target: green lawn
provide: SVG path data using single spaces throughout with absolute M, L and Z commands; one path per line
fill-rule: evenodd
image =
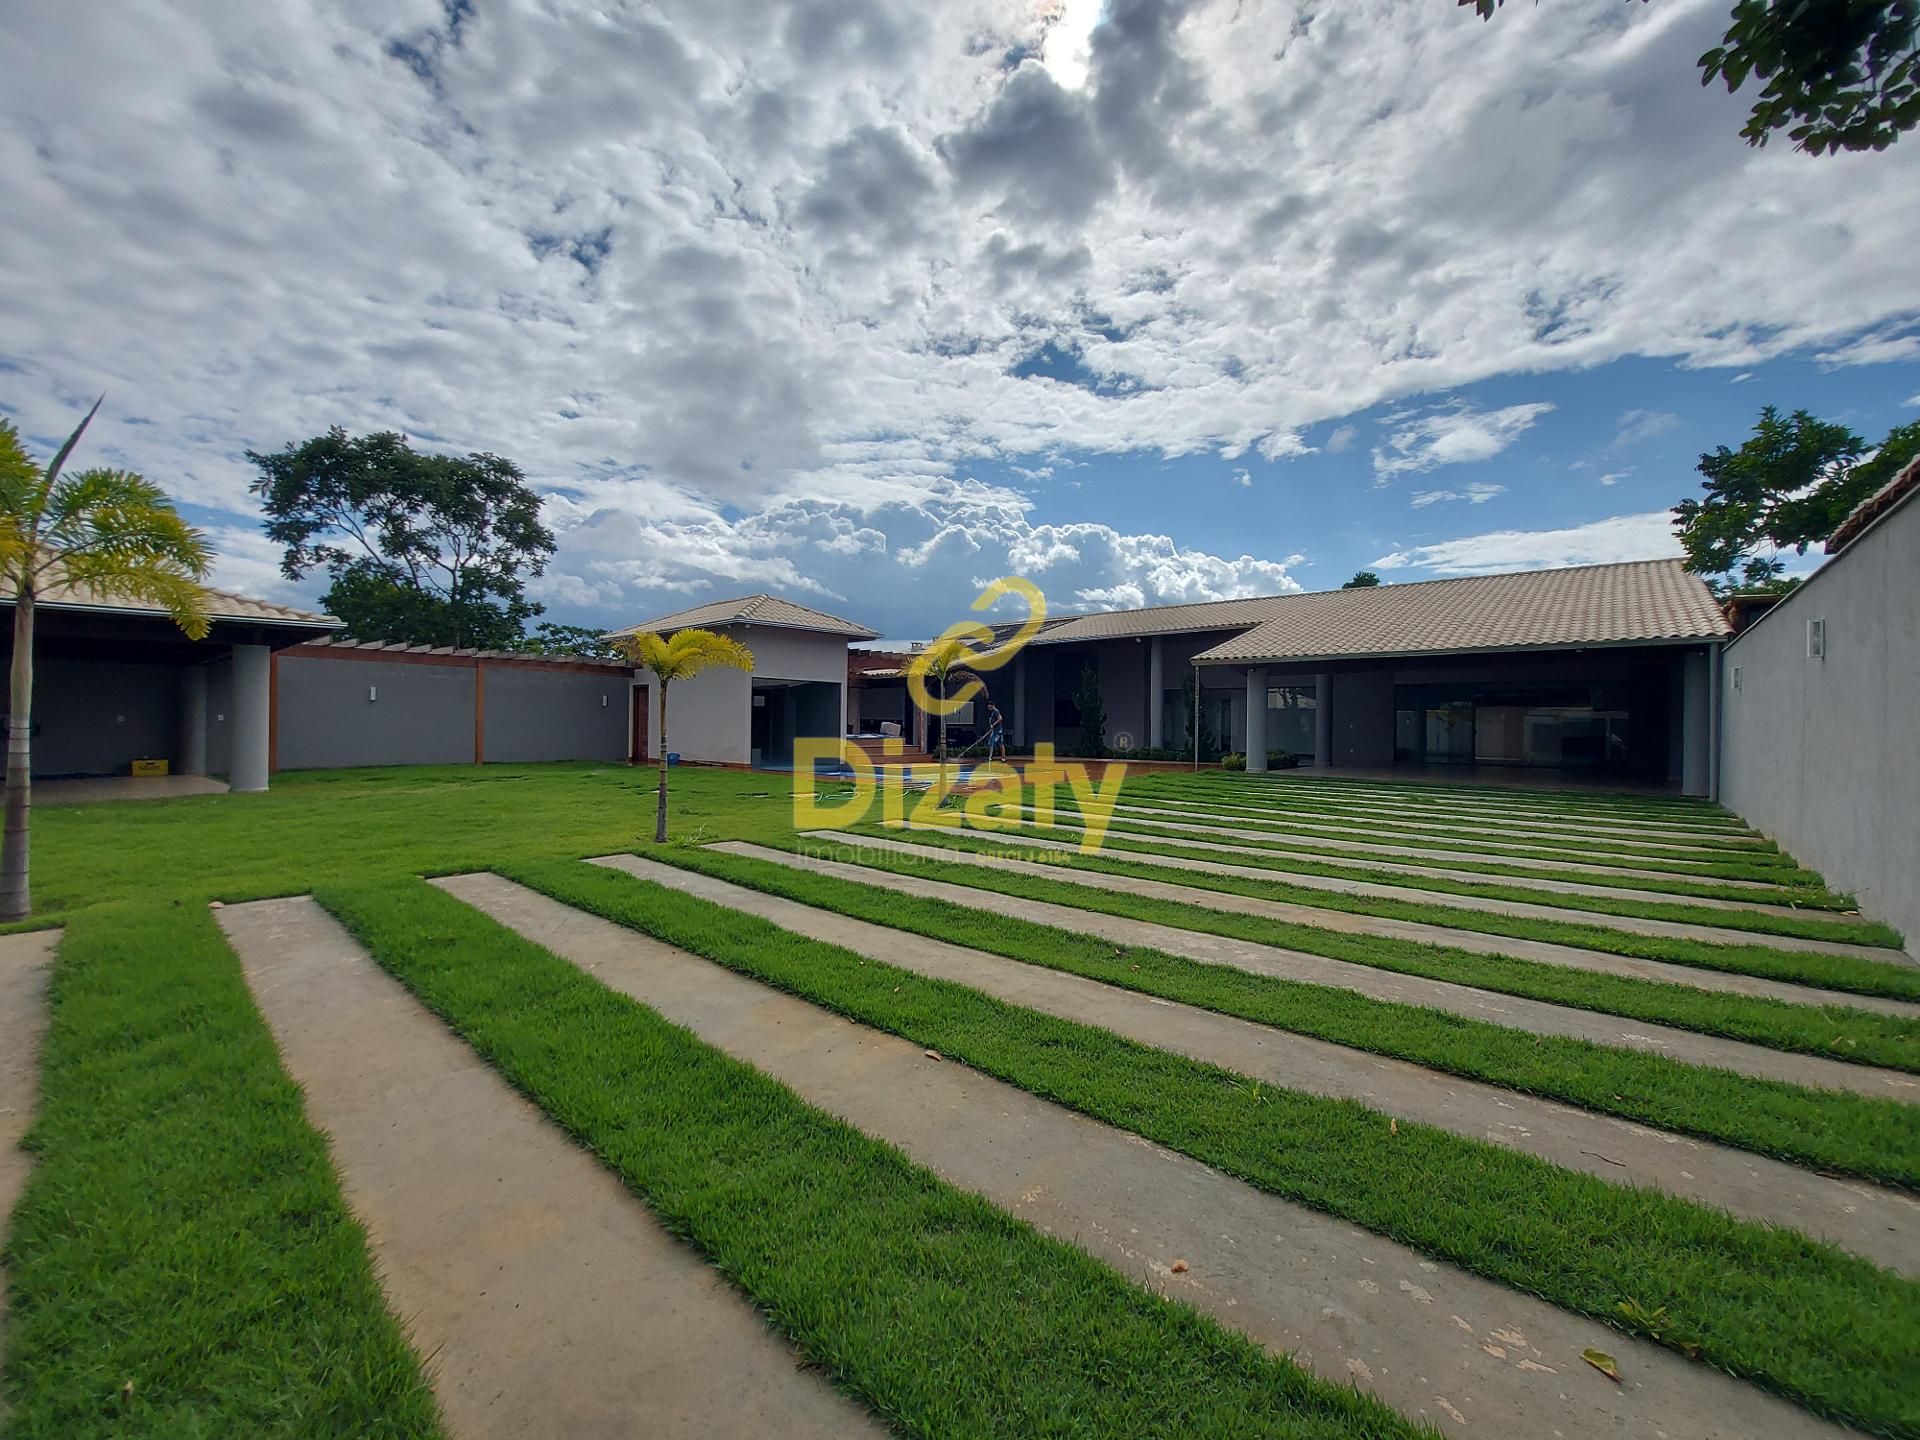
M 418 1360 L 381 1300 L 358 1230 L 205 902 L 313 892 L 345 919 L 386 966 L 742 1288 L 809 1360 L 910 1434 L 1401 1435 L 1414 1431 L 1353 1391 L 1321 1381 L 950 1187 L 417 879 L 494 869 L 656 934 L 1312 1205 L 1687 1352 L 1878 1433 L 1920 1436 L 1920 1411 L 1902 1365 L 1920 1346 L 1920 1287 L 1801 1237 L 1410 1125 L 1387 1148 L 1365 1108 L 1253 1087 L 1236 1076 L 915 976 L 848 963 L 847 953 L 575 861 L 650 846 L 652 772 L 588 764 L 283 774 L 268 795 L 44 809 L 35 814 L 37 922 L 69 925 L 57 959 L 33 1173 L 7 1252 L 16 1315 L 7 1332 L 8 1435 L 435 1434 L 437 1423 Z M 677 771 L 671 860 L 868 918 L 1819 1167 L 1920 1188 L 1912 1108 L 1786 1086 L 1213 968 L 820 878 L 696 849 L 721 837 L 795 847 L 785 776 Z M 1019 894 L 1226 933 L 1798 1050 L 1920 1069 L 1914 1027 L 1900 1018 L 1781 1004 L 1238 917 L 1181 904 L 981 871 L 928 856 L 874 862 Z M 1716 947 L 1712 958 L 1865 989 L 1889 984 L 1871 962 Z M 1721 825 L 1722 813 L 1689 801 L 1566 796 L 1566 814 Z M 1239 780 L 1156 777 L 1155 792 L 1200 804 L 1230 801 Z M 1766 855 L 1763 877 L 1826 893 L 1786 857 Z M 1449 793 L 1397 786 L 1339 794 L 1409 798 L 1444 811 Z M 1311 780 L 1253 781 L 1316 802 Z M 1516 808 L 1557 802 L 1516 792 L 1486 802 Z M 1594 943 L 1576 913 L 1552 934 Z M 1108 858 L 1115 873 L 1175 874 Z

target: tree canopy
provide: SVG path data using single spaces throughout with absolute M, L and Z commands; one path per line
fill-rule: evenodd
M 1920 0 L 1736 0 L 1722 43 L 1698 58 L 1703 86 L 1720 79 L 1731 94 L 1740 90 L 1750 77 L 1764 83 L 1741 132 L 1751 145 L 1763 146 L 1774 133 L 1784 129 L 1797 147 L 1816 155 L 1841 151 L 1884 150 L 1920 120 Z M 1483 19 L 1490 18 L 1505 0 L 1457 0 L 1461 6 L 1472 5 Z
M 281 570 L 291 579 L 324 567 L 333 583 L 321 602 L 359 638 L 442 645 L 516 648 L 543 607 L 525 598 L 525 578 L 541 574 L 556 542 L 540 520 L 540 500 L 512 461 L 485 452 L 455 456 L 417 453 L 397 432 L 352 436 L 335 426 L 325 434 L 270 454 L 247 452 L 261 474 L 251 487 L 266 511 L 266 534 L 285 547 Z
M 1363 570 L 1356 573 L 1354 577 L 1343 585 L 1342 589 L 1369 588 L 1378 586 L 1383 583 L 1377 573 L 1369 570 Z
M 1742 588 L 1781 588 L 1786 584 L 1776 552 L 1791 547 L 1798 553 L 1827 538 L 1857 505 L 1889 481 L 1920 449 L 1920 421 L 1894 428 L 1876 448 L 1844 425 L 1823 421 L 1803 409 L 1784 417 L 1771 405 L 1763 409 L 1752 434 L 1736 451 L 1723 445 L 1699 458 L 1705 499 L 1685 499 L 1674 507 L 1675 529 L 1685 549 L 1687 566 L 1719 588 L 1733 588 L 1736 571 Z

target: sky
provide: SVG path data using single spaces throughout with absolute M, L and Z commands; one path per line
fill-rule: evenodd
M 1875 439 L 1920 411 L 1920 136 L 1882 153 L 1817 158 L 1738 137 L 1750 98 L 1700 87 L 1693 61 L 1725 28 L 1727 0 L 1540 0 L 1485 21 L 1442 0 L 817 0 L 628 4 L 605 0 L 120 0 L 108 7 L 1 1 L 11 54 L 0 98 L 0 408 L 46 456 L 97 394 L 107 399 L 77 462 L 136 468 L 171 491 L 217 546 L 216 585 L 311 605 L 325 578 L 287 581 L 258 525 L 247 458 L 337 426 L 405 432 L 421 448 L 506 454 L 540 491 L 560 548 L 531 589 L 555 621 L 612 625 L 764 590 L 909 638 L 944 629 L 995 576 L 1027 575 L 1057 612 L 1332 588 L 1366 567 L 1393 581 L 1677 554 L 1666 509 L 1698 486 L 1697 457 L 1747 435 L 1762 404 L 1808 409 Z

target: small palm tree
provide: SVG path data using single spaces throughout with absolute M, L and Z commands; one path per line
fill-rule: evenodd
M 51 585 L 152 603 L 165 610 L 190 638 L 203 638 L 210 629 L 200 585 L 213 556 L 203 536 L 179 516 L 165 492 L 135 473 L 97 468 L 62 477 L 62 469 L 100 405 L 98 400 L 44 470 L 32 460 L 12 423 L 0 421 L 0 591 L 11 595 L 14 606 L 4 818 L 4 855 L 0 859 L 0 920 L 18 920 L 30 914 L 29 849 L 33 652 L 36 598 Z
M 949 706 L 947 702 L 949 681 L 960 671 L 969 652 L 962 640 L 942 638 L 927 649 L 923 658 L 924 673 L 937 682 L 939 734 L 937 748 L 940 790 L 944 794 L 947 784 L 948 734 Z
M 668 689 L 673 682 L 688 679 L 718 665 L 751 672 L 753 653 L 740 642 L 709 630 L 692 628 L 679 630 L 668 640 L 649 632 L 620 636 L 613 644 L 625 658 L 651 671 L 659 683 L 660 699 L 658 796 L 655 841 L 663 844 L 667 839 L 668 792 L 667 711 Z

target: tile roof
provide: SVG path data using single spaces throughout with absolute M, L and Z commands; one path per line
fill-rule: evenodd
M 879 634 L 846 619 L 765 594 L 758 594 L 739 598 L 712 602 L 614 631 L 613 636 L 648 632 L 661 633 L 681 629 L 732 624 L 749 624 L 808 630 L 840 635 L 853 639 L 875 639 Z
M 1030 644 L 1045 645 L 1219 630 L 1244 630 L 1278 613 L 1278 608 L 1294 596 L 1269 596 L 1106 612 L 1056 619 L 1050 617 L 1045 628 Z
M 202 586 L 210 619 L 331 630 L 344 624 L 336 618 Z M 56 581 L 41 588 L 36 597 L 36 605 L 45 608 L 105 610 L 144 615 L 163 615 L 167 612 L 149 602 L 96 591 L 88 587 Z M 0 603 L 11 603 L 13 597 L 11 585 L 0 581 Z
M 1836 554 L 1857 538 L 1878 519 L 1891 511 L 1920 491 L 1920 458 L 1916 458 L 1896 474 L 1894 478 L 1854 508 L 1834 531 L 1825 544 L 1825 550 L 1830 555 Z
M 1254 662 L 1700 640 L 1727 636 L 1731 629 L 1706 585 L 1675 560 L 1657 560 L 1440 580 L 1275 597 L 1273 613 L 1252 628 L 1195 656 L 1200 663 Z

